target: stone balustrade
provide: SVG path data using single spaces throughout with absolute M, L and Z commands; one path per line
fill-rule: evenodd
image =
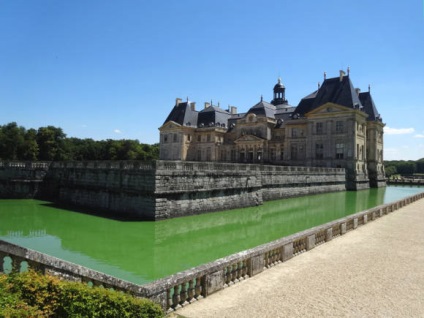
M 164 278 L 142 286 L 130 283 L 38 252 L 14 245 L 4 241 L 0 241 L 0 272 L 20 271 L 28 267 L 33 268 L 47 274 L 58 276 L 68 280 L 85 282 L 97 286 L 130 292 L 136 296 L 149 298 L 159 303 L 166 311 L 171 312 L 218 291 L 258 274 L 264 270 L 282 262 L 286 261 L 299 254 L 312 249 L 316 246 L 332 240 L 336 236 L 342 235 L 394 211 L 417 200 L 424 198 L 424 192 L 392 203 L 378 206 L 280 239 L 188 270 Z

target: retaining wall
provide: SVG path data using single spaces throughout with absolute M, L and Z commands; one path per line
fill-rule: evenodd
M 90 282 L 94 285 L 126 291 L 140 297 L 147 297 L 160 304 L 166 311 L 171 312 L 243 280 L 258 274 L 270 267 L 290 259 L 317 246 L 355 229 L 417 200 L 424 198 L 424 192 L 389 204 L 383 205 L 342 218 L 248 250 L 184 271 L 142 286 L 121 280 L 59 259 L 0 240 L 0 272 L 5 270 L 4 263 L 11 262 L 12 271 L 19 271 L 23 263 L 43 273 L 58 276 L 64 279 L 83 282 Z
M 17 167 L 6 166 L 0 173 L 0 192 L 5 197 L 34 197 L 88 209 L 117 217 L 138 219 L 157 220 L 221 210 L 259 205 L 265 200 L 271 200 L 303 195 L 346 190 L 345 169 L 302 167 L 292 167 L 206 162 L 158 161 L 147 163 L 136 161 L 91 161 L 79 162 L 56 162 L 42 164 L 42 174 L 30 163 L 14 163 Z M 10 183 L 19 179 L 20 183 Z M 2 183 L 2 178 L 7 181 Z

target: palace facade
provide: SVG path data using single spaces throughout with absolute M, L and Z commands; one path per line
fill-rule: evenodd
M 286 99 L 285 88 L 280 79 L 273 89 L 273 99 L 269 103 L 262 99 L 244 113 L 237 112 L 237 108 L 231 106 L 226 110 L 206 102 L 202 110 L 196 110 L 196 103 L 177 98 L 176 103 L 164 123 L 160 128 L 160 160 L 209 161 L 319 167 L 337 167 L 346 169 L 347 189 L 357 190 L 372 187 L 385 186 L 385 176 L 383 162 L 383 130 L 384 124 L 369 91 L 363 92 L 353 86 L 349 75 L 340 70 L 340 76 L 328 79 L 324 74 L 324 81 L 317 90 L 303 98 L 297 106 L 291 106 Z

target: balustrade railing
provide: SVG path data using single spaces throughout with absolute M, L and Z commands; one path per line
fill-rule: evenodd
M 147 297 L 157 301 L 169 312 L 187 305 L 221 289 L 234 284 L 301 253 L 358 227 L 424 197 L 424 192 L 393 203 L 387 204 L 340 219 L 272 242 L 246 251 L 241 252 L 213 262 L 156 281 L 142 286 L 123 281 L 101 273 L 61 260 L 5 242 L 0 240 L 0 272 L 10 273 L 24 270 L 28 268 L 33 268 L 42 272 L 57 275 L 65 279 L 81 281 L 96 286 L 128 291 L 140 297 Z

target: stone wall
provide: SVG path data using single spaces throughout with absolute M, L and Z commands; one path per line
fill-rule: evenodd
M 278 166 L 261 166 L 261 176 L 263 197 L 264 201 L 313 194 L 340 191 L 346 190 L 346 182 L 345 169 L 302 167 Z
M 100 214 L 111 214 L 116 217 L 123 218 L 145 219 L 156 220 L 155 211 L 155 163 L 146 163 L 135 161 L 110 162 L 104 161 L 88 161 L 86 162 L 56 162 L 52 163 L 43 185 L 42 198 L 84 208 L 91 209 Z
M 12 199 L 33 198 L 39 194 L 40 186 L 44 179 L 48 170 L 49 163 L 41 162 L 34 163 L 34 162 L 0 162 L 0 198 Z
M 196 214 L 212 211 L 227 210 L 232 208 L 236 208 L 259 205 L 263 203 L 261 187 L 262 189 L 260 166 L 256 165 L 247 165 L 220 163 L 206 163 L 175 161 L 156 161 L 156 185 L 155 189 L 156 201 L 156 213 L 159 218 L 165 218 Z
M 49 165 L 45 164 L 41 175 L 39 169 L 27 164 L 18 169 L 8 167 L 0 172 L 0 179 L 8 180 L 0 189 L 4 197 L 13 197 L 10 193 L 24 197 L 21 193 L 26 193 L 26 197 L 34 197 L 91 210 L 99 214 L 122 218 L 157 220 L 221 210 L 259 205 L 265 200 L 271 200 L 303 195 L 346 190 L 345 169 L 256 165 L 209 162 L 159 161 L 148 163 L 136 161 L 108 162 L 104 161 L 90 161 L 88 162 L 54 162 Z M 32 186 L 32 189 L 10 185 L 11 180 L 20 180 L 20 185 Z
M 234 254 L 217 260 L 158 280 L 141 286 L 74 264 L 31 250 L 0 240 L 0 272 L 17 272 L 25 265 L 50 275 L 55 275 L 67 280 L 78 281 L 129 292 L 140 297 L 147 297 L 158 303 L 167 311 L 171 312 L 232 285 L 256 275 L 277 264 L 288 260 L 315 247 L 379 218 L 417 200 L 424 198 L 424 192 L 389 204 L 382 205 L 300 232 L 257 247 Z M 11 266 L 9 271 L 5 266 L 8 262 Z

